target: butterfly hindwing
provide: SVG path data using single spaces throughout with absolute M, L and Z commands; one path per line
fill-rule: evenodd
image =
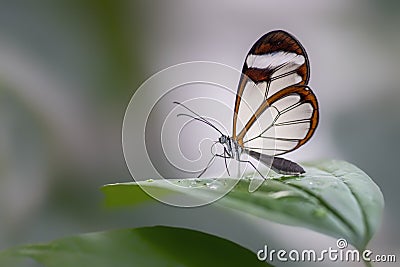
M 262 112 L 269 109 L 270 116 L 269 123 L 265 124 L 261 130 L 257 131 L 258 135 L 248 135 L 244 134 L 242 141 L 242 146 L 247 150 L 253 150 L 265 154 L 273 156 L 281 155 L 296 149 L 309 140 L 313 134 L 318 124 L 319 117 L 318 108 L 318 103 L 315 95 L 311 89 L 307 86 L 301 85 L 295 85 L 281 90 L 270 97 L 258 108 L 248 122 L 245 128 L 250 127 L 259 119 L 263 119 Z M 237 136 L 241 139 L 241 133 Z

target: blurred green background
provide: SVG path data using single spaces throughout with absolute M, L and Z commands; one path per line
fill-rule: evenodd
M 396 1 L 361 0 L 345 1 L 304 1 L 300 4 L 288 0 L 278 1 L 114 1 L 110 0 L 88 1 L 10 1 L 0 0 L 0 249 L 23 243 L 45 241 L 70 234 L 130 226 L 165 224 L 195 228 L 226 237 L 254 250 L 262 247 L 266 241 L 283 246 L 304 246 L 304 239 L 309 247 L 335 244 L 330 238 L 293 227 L 285 227 L 207 207 L 192 209 L 180 209 L 159 204 L 141 207 L 129 212 L 105 212 L 100 205 L 102 197 L 98 187 L 107 183 L 131 181 L 123 157 L 121 145 L 121 127 L 125 109 L 136 88 L 154 73 L 174 64 L 195 60 L 207 60 L 219 62 L 240 69 L 248 49 L 263 34 L 274 29 L 285 29 L 298 37 L 308 51 L 311 63 L 311 85 L 318 97 L 321 109 L 321 122 L 315 138 L 306 146 L 288 157 L 300 161 L 324 158 L 340 158 L 356 164 L 370 175 L 382 189 L 387 204 L 382 227 L 369 246 L 378 253 L 398 253 L 400 246 L 400 235 L 397 229 L 400 219 L 398 207 L 400 182 L 398 171 L 400 124 L 400 52 L 400 3 Z M 254 225 L 246 231 L 240 231 L 250 223 Z M 293 241 L 293 234 L 303 241 Z

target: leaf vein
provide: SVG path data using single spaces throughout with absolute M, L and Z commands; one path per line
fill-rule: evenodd
M 349 190 L 351 194 L 355 200 L 360 211 L 362 216 L 362 220 L 364 224 L 365 230 L 364 237 L 369 237 L 370 235 L 370 228 L 366 218 L 367 218 L 367 216 L 363 208 L 362 207 L 360 200 L 358 197 L 346 181 L 344 181 L 343 177 L 342 179 L 343 175 L 339 175 L 333 172 L 328 172 L 330 171 L 325 168 L 324 168 L 321 166 L 313 166 L 317 169 L 324 172 L 329 173 L 333 177 L 344 183 Z
M 340 221 L 355 234 L 357 233 L 357 232 L 353 225 L 346 220 L 338 211 L 331 206 L 322 198 L 316 194 L 309 190 L 299 185 L 294 184 L 281 181 L 280 182 L 284 184 L 295 188 L 302 191 L 310 196 L 314 198 L 330 212 Z

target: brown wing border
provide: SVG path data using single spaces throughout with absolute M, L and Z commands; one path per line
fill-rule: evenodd
M 266 100 L 255 112 L 251 117 L 241 132 L 237 136 L 237 143 L 243 147 L 243 139 L 246 133 L 252 126 L 260 115 L 264 112 L 273 104 L 277 101 L 287 96 L 294 95 L 300 96 L 299 103 L 308 103 L 312 105 L 313 111 L 310 120 L 310 126 L 308 131 L 305 137 L 299 141 L 297 145 L 293 148 L 281 154 L 285 154 L 298 148 L 307 142 L 313 135 L 318 125 L 319 121 L 319 107 L 317 99 L 310 87 L 303 85 L 294 85 L 281 90 L 277 92 Z

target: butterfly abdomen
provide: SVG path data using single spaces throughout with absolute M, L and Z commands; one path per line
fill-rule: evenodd
M 281 174 L 290 175 L 298 175 L 306 172 L 305 171 L 299 164 L 298 164 L 292 161 L 282 158 L 278 157 L 274 157 L 269 155 L 262 154 L 258 152 L 250 150 L 245 150 L 247 154 L 266 165 L 266 166 L 270 166 L 271 169 L 276 172 Z

